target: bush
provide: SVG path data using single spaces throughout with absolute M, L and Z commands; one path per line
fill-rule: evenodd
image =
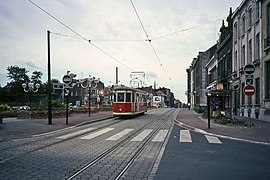
M 6 104 L 0 104 L 0 112 L 7 111 L 8 109 L 8 105 Z
M 0 114 L 0 118 L 8 118 L 17 117 L 17 112 L 15 111 L 1 111 Z
M 65 107 L 65 103 L 64 105 L 61 100 L 52 100 L 52 107 Z
M 195 112 L 198 113 L 204 113 L 206 111 L 206 107 L 200 106 L 198 106 L 194 108 Z

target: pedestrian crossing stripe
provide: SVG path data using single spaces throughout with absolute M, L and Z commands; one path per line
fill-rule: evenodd
M 78 139 L 85 140 L 89 140 L 104 134 L 111 131 L 115 129 L 116 128 L 105 128 L 103 129 L 84 136 Z M 56 138 L 60 139 L 69 139 L 86 133 L 96 129 L 97 128 L 92 127 L 90 128 L 85 129 L 58 137 Z M 192 137 L 190 131 L 191 130 L 180 130 L 180 134 L 179 141 L 181 143 L 192 143 Z M 116 141 L 125 136 L 134 130 L 134 129 L 127 128 L 117 133 L 106 139 L 108 141 Z M 129 141 L 135 142 L 139 142 L 144 140 L 153 130 L 154 129 L 145 129 L 140 133 L 132 139 Z M 163 142 L 168 134 L 169 130 L 162 129 L 164 130 L 159 130 L 158 132 L 151 141 L 154 142 Z M 208 143 L 213 144 L 222 144 L 222 143 L 217 137 L 208 135 L 204 135 L 208 142 Z
M 89 140 L 99 136 L 115 129 L 116 128 L 106 128 L 104 129 L 103 129 L 99 131 L 92 133 L 88 135 L 84 136 L 81 138 L 79 139 L 88 140 Z
M 154 130 L 151 129 L 146 129 L 143 131 L 138 135 L 132 139 L 130 140 L 134 142 L 142 141 Z
M 179 142 L 184 143 L 190 143 L 192 142 L 191 133 L 190 135 L 190 130 L 180 130 L 180 137 Z M 222 143 L 217 137 L 206 135 L 204 135 L 207 140 L 210 144 L 222 144 Z
M 190 131 L 188 130 L 181 130 L 180 133 L 180 137 L 179 141 L 182 142 L 188 142 L 186 143 L 192 142 L 191 135 L 190 136 Z
M 152 140 L 152 142 L 163 142 L 165 139 L 168 133 L 168 130 L 160 130 L 157 134 Z
M 89 128 L 78 131 L 72 133 L 57 137 L 59 139 L 63 139 L 63 140 L 72 138 L 83 134 L 91 131 L 97 128 L 91 128 L 93 127 Z
M 113 136 L 110 136 L 112 137 L 105 139 L 111 141 L 115 141 L 126 135 L 132 131 L 134 130 L 132 129 L 126 129 L 118 133 Z
M 213 136 L 205 135 L 206 138 L 209 143 L 214 144 L 222 144 L 222 143 L 218 138 Z

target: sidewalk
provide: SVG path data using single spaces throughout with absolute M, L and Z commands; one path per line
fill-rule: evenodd
M 71 115 L 68 119 L 68 124 L 66 124 L 66 117 L 62 118 L 54 118 L 52 119 L 52 123 L 50 126 L 48 123 L 48 119 L 26 119 L 8 118 L 4 118 L 2 124 L 0 124 L 0 140 L 7 139 L 18 138 L 29 137 L 35 135 L 37 135 L 54 131 L 78 125 L 83 123 L 87 123 L 100 119 L 106 119 L 112 117 L 112 111 L 102 111 L 98 114 L 99 113 L 91 113 L 89 118 L 88 113 L 80 114 L 71 114 Z
M 200 114 L 195 113 L 193 110 L 183 109 L 181 109 L 176 119 L 176 120 L 180 125 L 194 130 L 201 131 L 206 131 L 206 132 L 227 137 L 240 139 L 252 142 L 265 143 L 270 143 L 270 123 L 254 119 L 252 119 L 252 123 L 256 124 L 255 125 L 250 127 L 249 126 L 237 125 L 224 125 L 215 123 L 212 119 L 210 122 L 210 129 L 208 129 L 208 119 L 203 119 Z M 237 117 L 245 120 L 249 125 L 250 118 L 246 117 Z

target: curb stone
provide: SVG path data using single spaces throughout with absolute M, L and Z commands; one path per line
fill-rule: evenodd
M 183 128 L 188 129 L 190 130 L 201 134 L 213 136 L 222 138 L 227 139 L 238 141 L 250 143 L 255 144 L 265 145 L 270 146 L 270 143 L 259 141 L 255 141 L 246 139 L 238 138 L 222 135 L 211 133 L 208 132 L 198 128 L 193 127 L 189 125 L 185 124 L 179 120 L 174 119 L 175 124 Z

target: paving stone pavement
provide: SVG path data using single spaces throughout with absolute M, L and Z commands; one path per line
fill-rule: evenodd
M 9 118 L 5 118 L 3 119 L 3 123 L 0 124 L 0 140 L 18 138 L 28 137 L 41 134 L 72 127 L 80 124 L 87 123 L 100 119 L 104 119 L 112 117 L 112 111 L 102 111 L 98 113 L 92 113 L 89 118 L 88 113 L 80 114 L 71 114 L 71 115 L 68 120 L 68 124 L 66 124 L 66 119 L 65 117 L 61 118 L 54 118 L 52 119 L 52 123 L 50 126 L 48 123 L 48 119 L 25 119 Z
M 248 125 L 250 121 L 255 125 L 253 126 L 248 126 L 231 124 L 227 124 L 223 125 L 221 124 L 215 123 L 214 119 L 211 119 L 210 124 L 210 130 L 208 127 L 208 119 L 202 118 L 202 114 L 197 114 L 195 111 L 186 109 L 181 109 L 178 114 L 176 120 L 181 126 L 194 130 L 201 132 L 205 132 L 233 138 L 240 140 L 245 140 L 256 143 L 264 143 L 268 145 L 270 145 L 270 123 L 268 122 L 263 121 L 255 119 L 251 119 L 248 117 L 238 116 L 234 116 L 235 118 L 240 119 L 244 121 L 245 121 Z

